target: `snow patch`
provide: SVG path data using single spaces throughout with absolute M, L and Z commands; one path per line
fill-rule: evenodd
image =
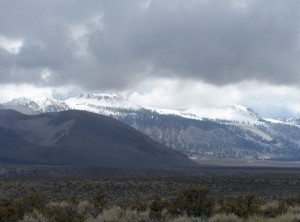
M 124 99 L 121 95 L 117 94 L 93 94 L 89 93 L 91 94 L 82 94 L 76 97 L 71 98 L 64 101 L 67 104 L 73 109 L 85 110 L 93 112 L 97 112 L 99 106 L 100 107 L 120 108 L 125 109 L 139 109 L 140 107 Z
M 271 142 L 269 141 L 273 141 L 273 138 L 261 130 L 252 125 L 250 125 L 238 124 L 239 127 L 243 130 L 248 131 L 260 137 L 265 140 Z
M 250 108 L 239 105 L 229 105 L 227 106 L 208 109 L 197 110 L 193 110 L 193 109 L 189 110 L 190 113 L 194 113 L 195 115 L 214 120 L 223 120 L 242 123 L 247 124 L 255 125 L 256 124 L 263 124 L 263 119 L 256 113 L 251 109 Z

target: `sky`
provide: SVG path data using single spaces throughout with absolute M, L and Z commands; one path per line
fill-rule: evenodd
M 160 108 L 184 109 L 221 106 L 231 104 L 238 104 L 250 107 L 265 117 L 300 116 L 300 1 L 294 0 L 144 0 L 53 0 L 49 1 L 31 0 L 0 1 L 0 101 L 6 101 L 19 96 L 36 97 L 46 96 L 63 99 L 85 91 L 94 92 L 118 92 L 137 103 Z

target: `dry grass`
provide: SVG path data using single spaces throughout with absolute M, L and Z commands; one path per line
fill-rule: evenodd
M 217 214 L 213 216 L 209 219 L 209 222 L 242 222 L 243 220 L 237 216 L 233 214 Z
M 119 207 L 113 206 L 115 207 L 113 207 L 109 209 L 104 209 L 102 213 L 97 216 L 96 218 L 90 217 L 85 220 L 85 222 L 138 222 L 142 221 L 145 222 L 152 221 L 149 217 L 149 212 L 139 212 L 135 210 L 124 210 Z
M 37 210 L 36 209 L 31 213 L 25 214 L 23 218 L 20 222 L 50 222 L 50 220 L 43 215 Z
M 211 218 L 189 217 L 186 215 L 181 215 L 174 217 L 170 216 L 160 221 L 167 222 L 295 222 L 300 221 L 300 216 L 299 212 L 300 206 L 290 208 L 288 213 L 278 216 L 274 218 L 264 218 L 263 216 L 257 215 L 250 216 L 248 219 L 243 219 L 233 214 L 214 214 Z M 117 206 L 108 209 L 104 209 L 102 213 L 101 213 L 95 217 L 91 215 L 87 215 L 83 221 L 86 222 L 150 222 L 156 222 L 159 220 L 151 219 L 149 216 L 149 211 L 138 212 L 137 210 L 125 210 Z M 45 217 L 42 213 L 35 209 L 32 213 L 26 213 L 23 218 L 20 222 L 52 222 L 52 220 Z M 77 205 L 77 210 L 84 213 L 86 209 L 92 206 L 90 202 L 86 201 L 82 201 Z M 58 204 L 62 207 L 63 207 L 63 204 Z

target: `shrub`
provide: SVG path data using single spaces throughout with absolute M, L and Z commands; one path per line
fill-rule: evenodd
M 201 187 L 199 188 L 192 188 L 183 190 L 179 192 L 177 196 L 171 209 L 171 212 L 175 214 L 182 214 L 186 213 L 188 217 L 189 216 L 205 216 L 209 217 L 212 213 L 212 212 L 214 205 L 214 199 L 208 196 L 209 191 L 207 188 Z
M 93 203 L 95 207 L 98 212 L 102 212 L 105 207 L 107 203 L 107 201 L 105 195 L 101 193 L 98 193 L 92 201 L 92 203 Z
M 21 214 L 24 215 L 26 211 L 27 212 L 33 212 L 34 209 L 38 209 L 40 210 L 44 208 L 49 201 L 50 200 L 48 196 L 47 195 L 43 193 L 35 192 L 36 193 L 31 193 L 25 196 L 16 203 L 16 204 L 19 209 Z
M 1 206 L 0 209 L 0 221 L 16 221 L 18 217 L 18 210 L 15 206 L 9 205 L 7 206 Z
M 158 220 L 162 219 L 163 215 L 163 210 L 168 208 L 169 204 L 167 200 L 158 196 L 157 195 L 150 205 L 150 211 L 149 215 L 151 219 L 155 219 Z
M 286 198 L 285 201 L 287 205 L 292 206 L 300 205 L 300 194 L 297 194 L 299 195 L 288 197 Z
M 273 201 L 261 206 L 260 210 L 261 214 L 265 217 L 275 217 L 275 216 L 283 214 L 287 212 L 287 207 L 285 203 L 282 199 L 281 199 L 277 201 Z
M 43 212 L 46 217 L 50 219 L 50 221 L 63 222 L 79 222 L 84 221 L 84 219 L 85 215 L 81 214 L 82 213 L 77 210 L 77 205 L 74 204 L 74 203 L 63 201 L 60 202 L 55 204 L 53 204 L 48 206 Z
M 122 205 L 125 209 L 132 210 L 137 210 L 139 212 L 146 211 L 148 207 L 149 203 L 147 203 L 147 201 L 145 199 L 141 198 L 136 198 L 132 200 L 130 200 L 126 202 Z
M 250 215 L 253 215 L 259 213 L 259 209 L 261 205 L 261 202 L 255 194 L 248 194 L 244 196 L 232 197 L 228 198 L 222 205 L 220 211 L 223 213 L 229 214 L 232 213 L 240 217 L 246 218 Z

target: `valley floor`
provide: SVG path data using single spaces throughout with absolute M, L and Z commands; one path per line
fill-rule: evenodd
M 285 161 L 265 160 L 254 160 L 226 159 L 222 159 L 212 158 L 210 159 L 194 159 L 195 162 L 202 166 L 209 166 L 214 167 L 216 166 L 221 167 L 219 166 L 228 167 L 237 167 L 235 168 L 244 167 L 253 167 L 255 168 L 260 167 L 264 167 L 278 169 L 282 169 L 286 168 L 287 169 L 292 168 L 297 169 L 295 168 L 300 168 L 300 161 Z
M 0 221 L 101 221 L 175 221 L 179 222 L 200 221 L 220 222 L 224 221 L 296 221 L 300 220 L 300 197 L 299 193 L 300 179 L 300 168 L 244 167 L 224 167 L 203 165 L 199 168 L 159 170 L 149 169 L 127 169 L 88 167 L 47 166 L 9 165 L 1 165 L 0 170 Z
M 300 168 L 284 168 L 254 167 L 212 166 L 204 165 L 199 168 L 193 169 L 173 169 L 166 170 L 144 169 L 128 169 L 89 167 L 45 166 L 9 165 L 2 165 L 0 168 L 0 190 L 1 198 L 18 198 L 32 192 L 43 192 L 48 194 L 52 197 L 58 199 L 64 196 L 75 196 L 81 199 L 90 198 L 99 193 L 103 193 L 108 199 L 111 205 L 115 204 L 120 205 L 126 200 L 130 201 L 139 198 L 150 200 L 159 195 L 170 199 L 174 198 L 178 191 L 187 188 L 203 186 L 209 188 L 213 197 L 224 197 L 234 195 L 240 195 L 248 193 L 255 193 L 266 200 L 270 200 L 299 194 L 300 178 Z

